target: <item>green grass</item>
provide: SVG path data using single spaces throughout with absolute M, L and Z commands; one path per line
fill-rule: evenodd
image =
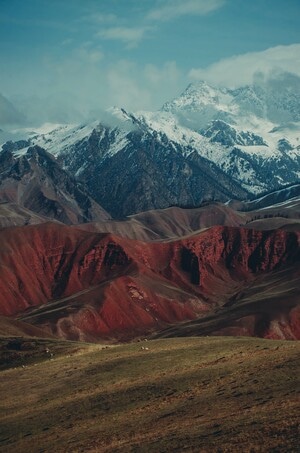
M 48 348 L 57 352 L 51 359 L 44 354 L 45 344 L 29 357 L 27 366 L 25 358 L 20 366 L 2 369 L 0 384 L 2 410 L 0 420 L 1 429 L 0 448 L 3 452 L 138 452 L 182 452 L 287 451 L 296 452 L 299 444 L 297 429 L 299 422 L 299 406 L 296 401 L 299 396 L 299 344 L 295 342 L 273 341 L 246 338 L 210 337 L 154 340 L 146 342 L 138 342 L 106 349 L 102 346 L 50 341 Z

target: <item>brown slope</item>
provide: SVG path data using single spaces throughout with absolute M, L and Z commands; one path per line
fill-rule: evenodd
M 42 223 L 51 220 L 44 216 L 35 213 L 15 203 L 4 202 L 0 202 L 0 228 L 5 228 L 13 226 L 20 226 L 25 225 Z
M 21 321 L 10 318 L 5 317 L 0 315 L 0 337 L 11 337 L 15 336 L 22 337 L 27 337 L 48 338 L 53 336 L 48 333 L 43 329 Z
M 198 208 L 190 209 L 184 209 L 177 207 L 172 207 L 164 209 L 151 210 L 130 216 L 125 221 L 109 221 L 98 223 L 90 223 L 79 225 L 80 228 L 88 231 L 109 232 L 117 235 L 123 237 L 145 241 L 169 239 L 173 239 L 188 235 L 206 228 L 218 225 L 231 226 L 241 226 L 251 219 L 251 214 L 236 211 L 221 203 L 211 203 Z
M 2 314 L 20 317 L 28 322 L 46 327 L 50 331 L 66 338 L 78 339 L 94 339 L 104 337 L 128 338 L 161 328 L 165 325 L 202 316 L 224 305 L 238 294 L 258 276 L 271 277 L 274 271 L 299 263 L 299 234 L 282 231 L 265 232 L 239 228 L 215 227 L 185 239 L 164 243 L 148 243 L 120 238 L 110 235 L 91 233 L 62 225 L 46 224 L 8 229 L 0 232 L 0 306 Z M 254 305 L 251 313 L 255 314 L 259 307 Z
M 245 227 L 258 230 L 268 230 L 283 229 L 289 231 L 300 231 L 300 219 L 290 218 L 274 217 L 272 218 L 260 219 L 249 222 Z
M 156 241 L 164 239 L 157 234 L 149 227 L 133 219 L 129 218 L 122 221 L 112 220 L 101 222 L 91 222 L 78 225 L 75 226 L 76 228 L 93 233 L 97 232 L 100 233 L 110 233 L 124 238 L 137 240 L 142 241 Z
M 235 211 L 229 207 L 221 203 L 217 203 L 205 204 L 201 207 L 193 209 L 184 209 L 177 207 L 172 207 L 162 210 L 149 211 L 137 214 L 130 218 L 140 222 L 144 225 L 151 226 L 159 236 L 169 238 L 172 233 L 174 237 L 180 237 L 194 232 L 201 229 L 218 225 L 229 226 L 240 226 L 247 220 L 247 216 L 243 213 Z
M 206 204 L 201 207 L 192 209 L 184 209 L 177 207 L 173 207 L 165 209 L 152 210 L 136 214 L 129 217 L 123 221 L 111 221 L 83 224 L 78 227 L 82 229 L 93 232 L 106 232 L 115 234 L 122 237 L 145 241 L 154 241 L 179 238 L 202 230 L 203 229 L 218 225 L 229 226 L 243 226 L 253 229 L 268 230 L 280 228 L 294 230 L 299 228 L 300 220 L 300 202 L 297 198 L 292 200 L 256 210 L 244 212 L 233 209 L 233 207 L 219 203 Z

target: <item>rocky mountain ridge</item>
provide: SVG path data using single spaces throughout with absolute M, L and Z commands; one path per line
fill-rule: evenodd
M 174 205 L 196 207 L 205 200 L 218 200 L 224 202 L 230 199 L 248 199 L 268 190 L 275 190 L 298 181 L 300 176 L 300 125 L 297 113 L 300 108 L 299 86 L 298 79 L 286 74 L 265 84 L 256 84 L 234 90 L 213 87 L 204 82 L 190 85 L 181 96 L 163 106 L 160 111 L 132 113 L 116 108 L 110 110 L 111 120 L 99 121 L 83 125 L 63 125 L 48 132 L 30 135 L 27 141 L 20 141 L 18 146 L 24 147 L 15 151 L 15 157 L 21 157 L 28 146 L 37 145 L 48 150 L 67 171 L 86 185 L 93 198 L 114 217 L 119 218 L 150 209 L 159 209 Z M 283 89 L 279 92 L 278 87 L 280 83 Z
M 283 72 L 279 74 L 274 74 L 266 79 L 262 80 L 254 80 L 252 84 L 233 89 L 232 88 L 212 86 L 203 80 L 197 82 L 191 83 L 181 95 L 177 98 L 164 104 L 162 110 L 174 113 L 178 113 L 184 111 L 198 113 L 202 111 L 207 114 L 211 113 L 211 119 L 215 119 L 213 115 L 219 110 L 219 116 L 228 119 L 229 123 L 234 121 L 236 115 L 248 117 L 252 114 L 257 117 L 277 123 L 284 124 L 291 122 L 298 122 L 300 119 L 299 109 L 300 97 L 300 79 L 297 75 Z
M 7 143 L 0 154 L 0 201 L 5 202 L 15 203 L 21 208 L 25 208 L 43 217 L 53 218 L 64 223 L 70 224 L 109 219 L 110 217 L 90 196 L 85 186 L 60 167 L 54 157 L 42 148 L 38 146 L 28 146 L 28 141 L 20 141 L 16 143 Z M 18 156 L 19 148 L 23 148 L 25 143 L 27 151 Z M 27 220 L 30 224 L 30 215 Z

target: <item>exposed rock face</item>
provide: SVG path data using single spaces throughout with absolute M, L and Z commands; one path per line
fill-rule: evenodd
M 285 264 L 300 261 L 299 236 L 296 232 L 286 235 L 286 231 L 278 230 L 272 232 L 268 231 L 258 231 L 240 228 L 233 229 L 229 228 L 216 227 L 200 235 L 201 241 L 192 238 L 183 241 L 187 248 L 192 254 L 191 279 L 193 279 L 192 271 L 195 266 L 195 259 L 192 257 L 197 257 L 199 275 L 201 276 L 201 286 L 206 287 L 209 292 L 210 287 L 206 280 L 210 281 L 211 275 L 216 275 L 219 268 L 221 272 L 225 272 L 236 277 L 241 277 L 247 279 L 247 275 L 263 271 L 271 271 Z
M 105 278 L 114 276 L 114 269 L 118 269 L 123 263 L 127 268 L 129 261 L 118 245 L 110 241 L 103 235 L 92 235 L 56 224 L 49 223 L 36 226 L 29 226 L 25 228 L 18 228 L 6 229 L 1 232 L 1 237 L 5 244 L 3 248 L 2 275 L 12 282 L 12 286 L 7 286 L 4 290 L 6 296 L 2 305 L 5 314 L 13 314 L 26 308 L 44 303 L 56 297 L 67 296 L 86 288 L 96 283 L 102 282 Z M 13 287 L 16 283 L 19 289 L 19 297 L 15 298 Z
M 94 130 L 90 136 L 61 152 L 59 158 L 67 169 L 85 183 L 93 197 L 115 218 L 122 218 L 129 215 L 151 209 L 166 208 L 172 205 L 193 206 L 199 205 L 204 199 L 225 201 L 231 198 L 247 198 L 248 192 L 241 187 L 239 183 L 226 175 L 211 162 L 194 152 L 187 157 L 181 147 L 171 142 L 167 137 L 162 138 L 135 121 L 136 129 L 125 134 L 118 130 L 114 130 L 101 126 Z M 112 152 L 116 148 L 120 148 L 119 152 Z
M 91 233 L 61 225 L 47 224 L 13 228 L 0 231 L 1 248 L 0 253 L 0 307 L 2 315 L 18 316 L 24 321 L 43 327 L 52 333 L 71 339 L 95 340 L 101 338 L 116 338 L 127 339 L 154 330 L 159 330 L 168 324 L 209 315 L 229 303 L 236 309 L 235 316 L 228 319 L 234 321 L 246 316 L 256 316 L 260 311 L 259 298 L 243 310 L 243 305 L 235 306 L 235 300 L 240 300 L 242 292 L 250 285 L 255 286 L 257 277 L 271 278 L 273 274 L 294 265 L 299 269 L 300 254 L 299 247 L 300 234 L 278 230 L 271 232 L 237 228 L 215 227 L 185 239 L 163 243 L 148 243 L 119 238 L 111 235 Z M 260 328 L 259 336 L 270 336 L 283 313 L 286 318 L 291 310 L 290 336 L 296 338 L 299 332 L 296 316 L 297 300 L 292 298 L 286 307 L 283 298 L 275 311 L 271 299 L 264 306 L 264 327 Z
M 221 120 L 215 120 L 208 126 L 209 127 L 201 132 L 206 137 L 210 138 L 212 143 L 219 143 L 223 145 L 228 147 L 237 145 L 248 146 L 268 146 L 261 137 L 251 132 L 245 131 L 237 132 L 234 128 L 225 122 Z
M 14 154 L 25 143 L 17 142 L 16 144 L 10 143 L 6 144 L 0 154 L 0 201 L 16 202 L 20 207 L 26 208 L 40 215 L 55 219 L 65 223 L 80 223 L 88 221 L 99 221 L 111 218 L 89 195 L 86 188 L 60 167 L 54 158 L 46 151 L 38 146 L 30 147 L 27 151 L 18 156 Z

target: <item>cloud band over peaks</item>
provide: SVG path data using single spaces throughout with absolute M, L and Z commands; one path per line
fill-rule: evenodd
M 281 71 L 293 73 L 300 76 L 300 44 L 296 43 L 290 45 L 273 47 L 259 52 L 252 52 L 223 59 L 205 68 L 195 68 L 190 70 L 189 74 L 189 78 L 193 80 L 205 80 L 214 85 L 220 85 L 228 87 L 236 87 L 251 83 L 255 74 L 259 72 L 267 75 L 275 71 Z

